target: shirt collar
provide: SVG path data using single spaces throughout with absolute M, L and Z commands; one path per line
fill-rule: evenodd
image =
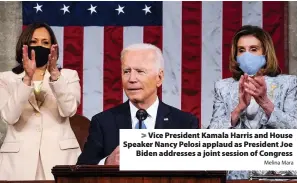
M 159 107 L 159 101 L 158 96 L 157 98 L 153 104 L 146 110 L 148 114 L 148 117 L 153 117 L 155 119 L 157 115 L 158 105 Z M 130 110 L 132 118 L 136 118 L 136 114 L 138 110 L 138 108 L 133 105 L 131 101 L 129 101 Z

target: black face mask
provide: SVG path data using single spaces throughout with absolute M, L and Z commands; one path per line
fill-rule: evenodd
M 41 67 L 47 64 L 48 60 L 48 57 L 50 53 L 50 49 L 48 48 L 47 48 L 40 46 L 28 46 L 28 55 L 31 60 L 31 50 L 34 50 L 35 52 L 36 67 Z

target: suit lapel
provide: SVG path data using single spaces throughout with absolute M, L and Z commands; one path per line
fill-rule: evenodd
M 35 96 L 34 92 L 32 92 L 29 98 L 29 100 L 28 100 L 31 105 L 35 110 L 40 112 L 37 102 Z
M 116 124 L 118 129 L 132 129 L 132 124 L 131 115 L 130 111 L 129 100 L 122 104 L 122 105 L 118 110 L 117 114 L 115 118 Z M 159 104 L 158 109 L 155 126 L 155 129 L 167 129 L 170 122 L 169 116 L 170 112 L 170 111 L 169 107 L 164 104 L 164 103 L 160 101 Z
M 170 121 L 169 120 L 168 116 L 170 112 L 170 111 L 169 107 L 164 104 L 164 103 L 160 101 L 159 104 L 157 114 L 155 126 L 155 129 L 167 129 Z
M 229 87 L 231 88 L 228 91 L 229 94 L 228 94 L 225 96 L 222 97 L 232 97 L 228 99 L 227 100 L 227 101 L 231 101 L 231 105 L 230 108 L 231 106 L 230 110 L 233 111 L 238 104 L 239 102 L 239 82 L 235 82 L 235 80 L 232 80 L 232 82 Z
M 265 77 L 266 84 L 267 90 L 267 95 L 270 100 L 274 103 L 275 103 L 275 100 L 280 92 L 279 91 L 279 83 L 274 79 L 267 77 Z
M 28 101 L 35 110 L 39 111 L 39 106 L 38 108 L 37 102 L 35 97 L 34 92 L 32 92 L 28 100 Z M 19 81 L 22 82 L 24 82 L 22 80 L 25 75 L 25 72 L 23 72 L 19 74 L 18 77 Z
M 132 125 L 131 116 L 130 112 L 129 101 L 126 101 L 126 102 L 122 104 L 120 108 L 118 109 L 117 113 L 118 113 L 115 118 L 116 124 L 119 130 L 120 129 L 132 129 Z

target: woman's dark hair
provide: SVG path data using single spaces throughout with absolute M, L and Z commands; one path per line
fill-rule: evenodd
M 239 68 L 239 65 L 236 60 L 237 53 L 238 47 L 238 42 L 241 37 L 249 35 L 253 36 L 259 40 L 263 49 L 263 55 L 265 55 L 266 59 L 266 63 L 264 67 L 259 72 L 261 75 L 276 76 L 281 73 L 281 71 L 279 67 L 273 43 L 271 36 L 265 31 L 261 28 L 257 26 L 247 25 L 246 25 L 236 32 L 232 40 L 231 52 L 229 60 L 229 67 L 232 74 L 232 76 L 235 80 L 239 80 L 241 75 L 243 75 L 243 71 Z
M 11 70 L 16 74 L 19 74 L 23 72 L 24 70 L 22 63 L 22 49 L 23 45 L 28 45 L 29 47 L 34 31 L 39 28 L 45 28 L 49 33 L 51 41 L 51 44 L 57 44 L 57 40 L 52 29 L 51 30 L 50 26 L 45 23 L 34 23 L 29 25 L 24 29 L 19 38 L 16 47 L 16 57 L 15 55 L 16 61 L 20 64 Z M 57 52 L 57 56 L 59 56 L 59 49 Z

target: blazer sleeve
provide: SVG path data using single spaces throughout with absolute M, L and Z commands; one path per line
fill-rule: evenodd
M 91 121 L 89 129 L 89 134 L 83 150 L 77 161 L 77 165 L 98 165 L 98 164 L 105 156 L 104 157 L 103 138 L 103 133 L 101 127 L 99 123 L 99 120 L 97 116 L 94 116 Z
M 215 82 L 214 89 L 214 99 L 212 117 L 208 129 L 222 129 L 239 128 L 241 127 L 241 123 L 240 119 L 239 121 L 235 127 L 232 127 L 231 122 L 231 111 L 230 113 L 227 109 L 227 105 L 225 102 L 221 93 L 219 85 L 220 85 L 219 81 L 217 82 Z
M 22 113 L 22 111 L 30 96 L 33 91 L 33 87 L 27 85 L 20 80 L 20 81 L 16 80 L 16 82 L 12 82 L 6 81 L 6 77 L 2 76 L 2 78 L 0 75 L 0 113 L 2 120 L 11 125 L 15 124 L 19 119 Z
M 49 84 L 51 89 L 57 100 L 59 113 L 63 117 L 71 117 L 76 114 L 77 110 L 78 107 L 80 103 L 81 93 L 81 87 L 79 82 L 79 78 L 77 73 L 78 72 L 73 70 L 72 72 L 67 72 L 67 74 L 65 70 L 65 73 L 61 72 L 61 76 L 60 77 L 57 81 L 51 82 Z
M 280 109 L 278 104 L 274 104 L 274 109 L 269 118 L 268 120 L 266 115 L 264 115 L 264 120 L 261 121 L 263 125 L 269 126 L 276 129 L 296 129 L 297 127 L 297 77 L 293 77 L 289 83 L 289 87 L 284 98 L 283 107 L 283 109 Z

